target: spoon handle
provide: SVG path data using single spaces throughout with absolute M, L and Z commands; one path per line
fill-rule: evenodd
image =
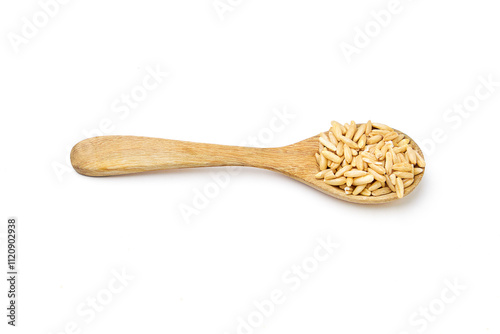
M 224 166 L 249 166 L 275 170 L 280 168 L 280 157 L 285 151 L 281 148 L 257 148 L 208 144 L 156 138 L 129 136 L 103 136 L 86 139 L 76 144 L 71 151 L 71 162 L 75 170 L 81 174 L 91 176 L 105 176 L 136 173 L 140 172 L 181 168 Z

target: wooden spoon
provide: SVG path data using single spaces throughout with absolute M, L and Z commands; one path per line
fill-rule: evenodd
M 384 203 L 398 199 L 396 193 L 392 193 L 381 196 L 357 196 L 347 195 L 342 189 L 327 184 L 323 181 L 314 177 L 320 171 L 314 156 L 318 149 L 319 134 L 294 144 L 282 147 L 272 148 L 260 148 L 229 146 L 144 137 L 128 136 L 103 136 L 86 139 L 76 144 L 71 151 L 71 162 L 74 168 L 78 173 L 89 176 L 106 176 L 181 168 L 225 166 L 248 166 L 266 169 L 278 172 L 304 183 L 326 194 L 339 199 L 355 203 L 369 204 Z M 424 173 L 415 176 L 414 183 L 405 189 L 405 196 L 412 192 L 420 182 Z M 413 148 L 423 155 L 419 147 L 411 140 Z

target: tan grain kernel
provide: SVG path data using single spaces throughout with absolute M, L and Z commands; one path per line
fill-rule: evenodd
M 360 194 L 364 196 L 371 196 L 371 191 L 369 191 L 369 190 L 365 188 Z
M 386 174 L 385 173 L 385 171 L 384 167 L 383 167 L 379 165 L 374 164 L 370 164 L 369 167 L 378 173 L 382 175 Z
M 326 150 L 323 150 L 321 153 L 324 157 L 336 163 L 341 163 L 343 159 L 334 153 Z
M 326 184 L 338 186 L 346 183 L 346 179 L 345 177 L 341 177 L 339 178 L 331 179 L 323 181 L 326 183 Z
M 391 174 L 392 173 L 393 163 L 392 158 L 392 154 L 389 152 L 386 153 L 386 158 L 385 169 L 387 174 Z
M 365 157 L 363 157 L 363 161 L 369 165 L 370 164 L 375 164 L 379 161 L 376 160 L 373 160 Z
M 370 120 L 366 123 L 366 128 L 365 133 L 367 136 L 370 132 L 371 133 L 373 127 L 372 124 L 371 120 Z
M 373 136 L 367 139 L 367 144 L 375 144 L 381 141 L 383 137 L 380 135 L 377 135 Z
M 403 163 L 399 163 L 394 165 L 393 168 L 394 171 L 407 172 L 408 172 L 412 171 L 412 165 L 408 163 L 404 162 Z
M 353 185 L 354 179 L 355 178 L 349 177 L 346 179 L 346 184 L 350 187 Z
M 417 160 L 417 165 L 421 168 L 425 168 L 426 164 L 424 158 L 418 153 L 420 152 L 415 151 Z
M 389 188 L 390 187 L 385 187 L 372 191 L 371 195 L 374 196 L 380 196 L 384 195 L 389 194 L 394 191 Z
M 362 170 L 364 169 L 364 164 L 363 159 L 361 155 L 358 155 L 356 158 L 356 165 L 357 169 Z
M 329 131 L 328 134 L 328 138 L 330 142 L 336 146 L 338 143 L 338 141 L 331 131 Z
M 366 130 L 366 124 L 363 124 L 359 126 L 353 138 L 352 138 L 354 142 L 358 142 L 361 137 L 365 132 Z
M 347 163 L 351 163 L 353 159 L 352 153 L 350 147 L 349 147 L 346 145 L 344 145 L 344 156 Z
M 344 143 L 341 141 L 340 140 L 337 146 L 337 150 L 336 152 L 341 158 L 344 154 Z
M 422 173 L 424 170 L 425 169 L 419 168 L 415 168 L 414 171 L 414 175 L 418 175 Z
M 385 141 L 390 141 L 398 137 L 398 134 L 396 132 L 393 131 L 388 133 L 383 137 L 384 142 Z
M 347 133 L 347 129 L 346 126 L 342 125 L 339 123 L 340 125 L 341 131 L 342 129 L 342 135 L 345 135 Z
M 386 175 L 386 185 L 394 192 L 396 191 L 395 186 L 392 182 L 392 181 L 389 176 L 390 175 Z
M 413 178 L 411 179 L 404 179 L 403 182 L 404 188 L 406 188 L 410 186 L 414 183 L 414 179 Z
M 382 159 L 384 159 L 385 158 L 389 148 L 390 147 L 389 144 L 385 144 L 382 148 L 381 151 L 382 155 Z
M 346 145 L 352 148 L 357 149 L 359 148 L 357 144 L 355 142 L 348 138 L 344 136 L 341 136 L 340 139 Z
M 374 178 L 373 175 L 368 175 L 360 177 L 354 179 L 353 185 L 357 186 L 360 185 L 367 184 L 373 182 Z
M 329 139 L 325 139 L 322 137 L 319 138 L 320 143 L 329 149 L 335 152 L 337 149 L 336 145 L 333 144 Z
M 326 180 L 333 179 L 335 178 L 335 174 L 333 170 L 331 169 L 329 169 L 327 173 L 324 175 L 324 179 Z
M 394 145 L 395 145 L 405 138 L 405 135 L 404 134 L 400 134 L 399 136 L 392 140 L 392 141 Z
M 402 179 L 399 177 L 397 177 L 396 182 L 396 191 L 398 198 L 402 198 L 404 195 L 404 185 Z
M 405 139 L 404 139 L 398 142 L 399 143 L 395 146 L 401 147 L 402 146 L 408 145 L 410 140 L 407 138 Z
M 335 171 L 340 165 L 341 164 L 335 163 L 332 162 L 330 168 Z
M 367 139 L 366 134 L 362 134 L 362 135 L 359 140 L 358 142 L 358 146 L 360 149 L 364 149 L 366 144 Z
M 374 135 L 381 135 L 383 137 L 387 134 L 391 132 L 392 131 L 387 130 L 375 129 L 369 134 Z
M 408 160 L 407 162 L 405 155 L 401 153 L 397 153 L 398 159 L 401 162 L 406 162 L 407 164 Z
M 390 181 L 395 187 L 396 183 L 396 180 L 397 178 L 395 174 L 391 174 L 390 177 Z
M 353 121 L 352 120 L 348 127 L 348 129 L 345 136 L 350 139 L 352 140 L 356 132 L 357 128 L 356 123 Z
M 329 172 L 331 170 L 326 169 L 324 170 L 323 170 L 316 174 L 315 177 L 317 179 L 323 179 L 325 174 Z
M 350 171 L 353 167 L 351 165 L 347 165 L 341 168 L 336 172 L 335 176 L 338 177 L 344 176 L 345 172 Z
M 362 151 L 360 154 L 362 157 L 367 158 L 370 160 L 376 161 L 377 160 L 375 155 L 367 151 Z
M 372 126 L 375 128 L 383 130 L 393 131 L 394 130 L 390 127 L 384 124 L 380 123 L 372 123 Z
M 331 124 L 332 124 L 332 128 L 330 129 L 334 130 L 332 132 L 335 137 L 337 140 L 342 136 L 342 132 L 340 124 L 338 122 L 332 121 Z
M 379 150 L 383 149 L 382 148 L 385 144 L 386 143 L 382 140 L 376 144 L 375 148 Z
M 380 182 L 384 182 L 386 177 L 378 173 L 374 170 L 372 168 L 368 168 L 368 172 L 374 177 L 374 179 Z
M 327 160 L 323 154 L 321 154 L 320 156 L 320 160 L 319 167 L 320 165 L 320 170 L 324 170 L 327 169 Z
M 405 146 L 398 146 L 393 149 L 393 151 L 397 154 L 403 153 L 407 151 L 408 145 L 403 145 Z
M 407 150 L 408 157 L 411 164 L 415 165 L 417 162 L 416 152 L 414 151 L 412 147 L 408 147 Z
M 357 186 L 356 186 L 352 194 L 353 195 L 357 195 L 361 193 L 366 187 L 366 184 L 361 185 Z
M 377 181 L 375 182 L 368 187 L 367 189 L 372 192 L 382 187 L 384 183 Z M 385 181 L 385 178 L 384 179 Z
M 351 169 L 351 170 L 344 173 L 344 176 L 349 177 L 355 178 L 365 176 L 369 174 L 367 171 L 364 171 L 356 169 Z
M 403 179 L 404 178 L 413 178 L 414 176 L 415 175 L 411 172 L 394 172 L 394 176 L 395 175 L 398 177 Z

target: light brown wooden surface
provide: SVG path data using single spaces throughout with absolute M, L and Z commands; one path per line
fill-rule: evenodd
M 198 143 L 156 138 L 128 136 L 107 136 L 95 137 L 84 140 L 75 145 L 71 152 L 71 162 L 74 168 L 78 173 L 89 176 L 106 176 L 135 173 L 150 171 L 183 168 L 225 166 L 245 166 L 261 168 L 276 171 L 308 185 L 328 195 L 354 203 L 370 204 L 383 203 L 398 199 L 396 193 L 376 197 L 346 195 L 341 189 L 328 185 L 322 180 L 316 180 L 315 175 L 319 170 L 314 155 L 318 148 L 318 135 L 285 147 L 271 148 L 255 148 Z M 424 173 L 415 176 L 415 182 L 409 187 L 405 189 L 405 196 L 412 192 L 422 179 Z M 412 139 L 412 147 L 423 155 L 420 149 Z

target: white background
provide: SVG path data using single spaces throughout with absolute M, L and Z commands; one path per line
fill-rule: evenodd
M 390 1 L 222 1 L 232 9 L 219 14 L 211 1 L 72 1 L 62 5 L 43 27 L 16 47 L 12 42 L 42 9 L 36 0 L 5 1 L 0 5 L 1 171 L 0 201 L 2 273 L 5 267 L 5 228 L 7 217 L 16 216 L 19 222 L 19 327 L 6 326 L 6 280 L 1 278 L 1 333 L 340 333 L 500 333 L 500 231 L 498 215 L 498 128 L 500 100 L 499 5 L 492 1 L 402 1 L 388 24 L 373 34 L 366 46 L 358 43 L 357 53 L 346 58 L 340 46 L 353 45 L 359 29 L 378 29 L 370 12 L 388 9 Z M 413 136 L 426 151 L 427 169 L 423 182 L 411 196 L 392 204 L 371 207 L 344 203 L 270 171 L 247 168 L 214 188 L 214 173 L 225 169 L 198 169 L 108 178 L 88 178 L 75 173 L 68 164 L 70 148 L 100 127 L 103 134 L 138 135 L 223 144 L 238 145 L 256 136 L 259 146 L 284 146 L 326 130 L 333 119 L 343 122 L 369 120 L 386 123 Z M 310 264 L 319 239 L 330 238 L 341 245 L 314 269 L 296 290 L 286 278 L 292 265 Z M 126 116 L 112 107 L 121 96 L 139 89 L 150 68 L 170 73 Z M 275 288 L 287 298 L 266 316 L 258 315 L 255 303 L 268 299 Z M 123 270 L 132 278 L 119 293 L 108 292 L 115 274 Z M 284 125 L 269 131 L 277 112 L 293 114 Z M 96 298 L 106 303 L 92 320 L 87 301 Z M 448 109 L 466 101 L 472 105 L 464 116 Z M 486 98 L 480 77 L 497 82 Z M 251 327 L 241 325 L 250 315 L 263 322 Z M 457 297 L 447 288 L 447 281 L 461 285 Z M 180 210 L 187 207 L 198 210 L 187 218 Z M 195 202 L 208 191 L 211 198 Z M 484 98 L 476 99 L 476 88 Z

